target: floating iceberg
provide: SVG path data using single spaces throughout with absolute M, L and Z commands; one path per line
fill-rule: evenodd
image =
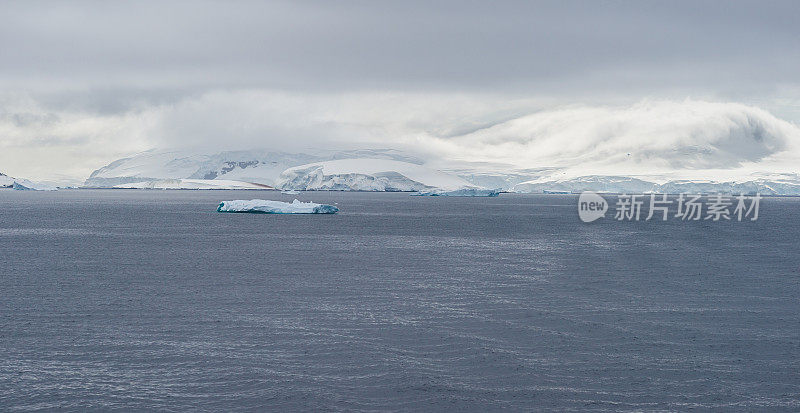
M 20 190 L 43 191 L 54 191 L 58 188 L 45 184 L 41 183 L 37 183 L 24 179 L 15 179 L 12 188 L 15 190 Z
M 291 195 L 295 195 L 300 194 L 300 192 L 295 190 L 285 190 L 281 192 L 284 194 Z
M 422 191 L 412 194 L 414 196 L 447 196 L 470 197 L 494 197 L 499 196 L 500 190 L 494 189 L 468 188 L 461 189 L 449 191 L 438 190 L 426 191 Z
M 311 202 L 302 202 L 296 199 L 291 203 L 276 201 L 254 199 L 252 200 L 242 200 L 222 201 L 217 208 L 217 212 L 248 213 L 287 214 L 334 214 L 340 210 L 336 207 L 331 205 L 319 204 Z

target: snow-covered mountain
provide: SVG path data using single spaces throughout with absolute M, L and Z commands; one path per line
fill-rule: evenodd
M 610 173 L 580 174 L 577 167 L 547 167 L 520 169 L 500 164 L 438 161 L 431 163 L 396 150 L 373 149 L 353 151 L 298 153 L 259 151 L 240 151 L 211 154 L 150 151 L 116 161 L 92 173 L 84 184 L 88 187 L 183 188 L 262 188 L 266 186 L 282 189 L 305 190 L 420 191 L 437 189 L 449 191 L 470 188 L 498 189 L 512 192 L 533 193 L 563 192 L 576 193 L 587 191 L 618 193 L 742 193 L 759 193 L 771 195 L 800 195 L 800 174 L 763 171 L 755 168 L 764 164 L 729 169 L 679 170 L 666 174 L 616 174 Z M 792 170 L 791 164 L 775 158 L 775 169 Z
M 0 188 L 9 188 L 13 187 L 14 179 L 2 173 L 0 173 Z
M 83 185 L 87 187 L 113 187 L 125 184 L 157 181 L 167 179 L 191 179 L 239 181 L 256 183 L 273 186 L 282 172 L 289 167 L 319 160 L 318 157 L 302 154 L 290 154 L 278 152 L 224 152 L 211 155 L 176 151 L 149 151 L 131 157 L 118 160 L 93 172 Z
M 239 189 L 256 190 L 275 189 L 267 185 L 231 180 L 222 180 L 216 179 L 212 180 L 200 179 L 161 179 L 132 183 L 121 184 L 114 186 L 114 188 L 127 189 Z
M 781 178 L 763 179 L 757 179 L 742 181 L 703 181 L 681 180 L 670 181 L 656 187 L 655 192 L 662 193 L 724 193 L 737 194 L 741 193 L 750 194 L 759 193 L 765 195 L 800 195 L 800 176 L 795 175 Z
M 361 159 L 345 159 L 313 163 L 290 168 L 282 173 L 278 187 L 297 190 L 349 190 L 372 191 L 420 191 L 435 188 L 446 190 L 453 190 L 476 187 L 460 177 L 412 163 L 394 160 L 380 159 Z
M 579 193 L 585 191 L 606 192 L 623 193 L 638 193 L 653 192 L 656 186 L 655 183 L 629 177 L 617 176 L 586 176 L 570 179 L 552 179 L 544 178 L 523 182 L 515 185 L 510 189 L 515 192 L 530 193 L 558 192 L 575 193 Z
M 395 150 L 382 149 L 329 152 L 320 152 L 313 154 L 260 151 L 241 151 L 212 154 L 149 151 L 132 157 L 118 160 L 93 172 L 85 183 L 86 187 L 148 188 L 251 188 L 255 185 L 298 190 L 416 191 L 436 188 L 449 190 L 479 187 L 457 176 L 424 166 L 422 160 Z
M 57 190 L 56 186 L 43 182 L 34 182 L 26 179 L 11 177 L 4 174 L 0 173 L 0 188 L 11 188 L 19 190 L 49 191 Z
M 742 193 L 749 194 L 759 193 L 765 195 L 800 195 L 800 176 L 792 173 L 777 177 L 742 180 L 672 180 L 661 183 L 653 182 L 637 178 L 620 176 L 588 176 L 565 179 L 552 179 L 544 178 L 523 182 L 512 187 L 509 191 L 525 193 L 579 193 L 585 191 L 616 193 L 661 193 L 674 194 L 685 193 L 702 194 L 717 193 L 738 194 Z
M 282 173 L 289 168 L 310 163 L 340 159 L 361 158 L 395 160 L 413 163 L 422 163 L 421 160 L 393 150 L 385 149 L 330 152 L 320 152 L 313 154 L 260 151 L 231 151 L 212 154 L 207 154 L 177 151 L 149 151 L 115 161 L 93 172 L 83 185 L 87 187 L 112 187 L 122 184 L 152 181 L 163 179 L 200 179 L 211 180 L 220 179 L 256 183 L 276 187 Z

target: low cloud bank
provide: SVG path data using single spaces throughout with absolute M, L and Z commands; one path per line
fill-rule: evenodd
M 630 174 L 717 169 L 733 169 L 760 163 L 772 163 L 780 158 L 797 158 L 800 141 L 800 128 L 758 108 L 735 103 L 722 103 L 687 100 L 682 102 L 666 101 L 648 101 L 625 107 L 573 107 L 542 111 L 517 118 L 467 134 L 447 139 L 431 137 L 443 153 L 458 156 L 465 160 L 476 161 L 489 159 L 523 168 L 550 167 L 596 170 L 605 173 Z
M 84 179 L 92 171 L 116 159 L 153 148 L 201 153 L 231 150 L 266 149 L 272 151 L 302 152 L 322 149 L 393 148 L 404 150 L 443 167 L 461 162 L 491 164 L 502 169 L 550 168 L 575 175 L 602 174 L 626 175 L 691 173 L 712 170 L 798 172 L 800 128 L 759 108 L 737 103 L 698 101 L 645 101 L 629 106 L 558 106 L 545 101 L 510 99 L 500 96 L 369 93 L 334 95 L 293 94 L 262 91 L 221 91 L 186 97 L 178 102 L 136 105 L 119 114 L 51 107 L 27 96 L 7 96 L 0 98 L 0 167 L 3 172 L 38 179 Z

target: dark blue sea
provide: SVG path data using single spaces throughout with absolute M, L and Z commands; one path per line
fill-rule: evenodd
M 214 212 L 219 200 L 259 198 L 290 201 L 294 196 L 258 191 L 67 190 L 49 193 L 2 190 L 0 202 L 0 410 L 131 411 L 685 411 L 689 410 L 800 411 L 800 198 L 765 198 L 757 222 L 665 221 L 618 222 L 607 218 L 586 225 L 577 217 L 577 195 L 505 195 L 495 198 L 414 197 L 400 193 L 302 193 L 297 199 L 336 204 L 342 211 L 335 215 L 226 214 Z

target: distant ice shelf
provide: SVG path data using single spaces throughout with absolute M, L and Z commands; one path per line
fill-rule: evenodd
M 442 196 L 465 197 L 495 197 L 499 195 L 500 191 L 501 190 L 493 189 L 467 188 L 449 191 L 438 190 L 422 191 L 414 193 L 411 196 Z
M 267 200 L 254 199 L 252 200 L 240 200 L 222 201 L 217 208 L 217 212 L 244 213 L 288 214 L 334 214 L 340 210 L 335 206 L 310 202 L 302 202 L 296 199 L 291 203 Z

